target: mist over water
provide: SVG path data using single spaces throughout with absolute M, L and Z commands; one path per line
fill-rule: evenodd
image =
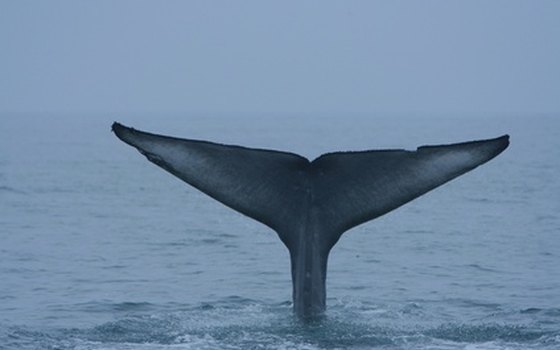
M 449 118 L 367 116 L 310 118 L 174 116 L 165 117 L 13 116 L 0 115 L 0 349 L 524 349 L 556 349 L 560 347 L 560 201 L 560 134 L 556 116 Z M 511 146 L 496 159 L 389 214 L 345 233 L 330 254 L 327 288 L 327 319 L 314 324 L 301 324 L 292 316 L 289 253 L 272 230 L 221 205 L 146 161 L 138 152 L 119 141 L 109 130 L 113 119 L 138 129 L 175 136 L 295 152 L 311 159 L 329 151 L 392 148 L 415 149 L 419 145 L 451 143 L 511 134 Z

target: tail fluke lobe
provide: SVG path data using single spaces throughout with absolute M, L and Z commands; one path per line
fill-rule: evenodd
M 340 235 L 346 230 L 384 214 L 461 175 L 492 159 L 509 146 L 509 135 L 504 136 L 493 139 L 438 146 L 421 146 L 416 151 L 396 150 L 387 150 L 356 152 L 340 152 L 323 155 L 312 162 L 315 176 L 316 201 L 325 215 L 324 223 Z M 339 237 L 333 237 L 334 244 Z
M 119 139 L 136 148 L 152 162 L 215 199 L 239 212 L 265 224 L 280 233 L 290 231 L 289 223 L 304 209 L 299 207 L 305 194 L 306 175 L 309 161 L 301 156 L 285 152 L 271 151 L 224 145 L 203 141 L 183 139 L 147 133 L 114 123 L 112 128 Z M 289 236 L 280 238 L 288 244 Z

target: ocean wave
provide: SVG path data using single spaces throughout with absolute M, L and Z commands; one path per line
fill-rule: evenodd
M 0 192 L 5 192 L 17 194 L 26 194 L 26 192 L 22 190 L 17 189 L 10 186 L 2 185 L 0 185 Z

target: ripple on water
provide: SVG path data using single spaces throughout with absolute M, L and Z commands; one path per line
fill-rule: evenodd
M 156 305 L 148 303 L 108 303 L 106 307 L 125 313 L 121 318 L 89 328 L 72 328 L 48 330 L 34 330 L 23 327 L 0 328 L 0 343 L 10 348 L 27 349 L 43 348 L 48 349 L 256 349 L 448 349 L 557 349 L 560 345 L 560 332 L 547 330 L 534 325 L 525 325 L 501 323 L 438 323 L 439 317 L 429 308 L 419 303 L 408 303 L 399 307 L 366 305 L 336 305 L 325 320 L 303 325 L 292 316 L 290 303 L 269 305 L 234 296 L 213 304 L 202 304 L 192 307 L 183 307 L 182 311 L 164 311 Z M 526 309 L 515 313 L 533 319 L 543 316 L 556 318 L 557 324 L 560 317 L 558 310 Z M 98 310 L 99 305 L 90 307 Z

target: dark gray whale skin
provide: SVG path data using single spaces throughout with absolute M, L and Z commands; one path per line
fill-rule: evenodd
M 152 134 L 127 127 L 115 122 L 111 127 L 118 138 L 136 148 L 152 162 L 225 205 L 272 228 L 290 251 L 293 291 L 293 306 L 295 314 L 304 320 L 322 316 L 326 308 L 326 272 L 329 252 L 344 232 L 353 227 L 378 217 L 473 169 L 500 154 L 509 144 L 509 135 L 492 139 L 445 145 L 419 147 L 416 151 L 398 150 L 378 150 L 354 152 L 337 152 L 325 154 L 312 161 L 293 153 L 256 149 Z

